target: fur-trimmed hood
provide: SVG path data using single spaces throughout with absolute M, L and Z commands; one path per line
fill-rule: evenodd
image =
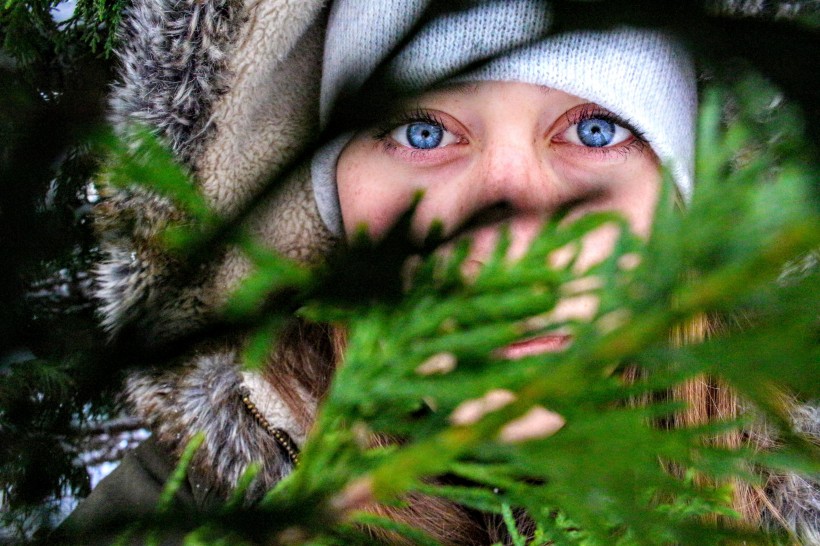
M 325 9 L 323 0 L 287 1 L 197 0 L 136 0 L 126 12 L 121 30 L 119 81 L 111 95 L 111 119 L 118 131 L 129 139 L 137 122 L 158 133 L 186 167 L 214 210 L 226 215 L 236 211 L 287 164 L 316 130 Z M 197 430 L 206 433 L 193 465 L 217 492 L 226 495 L 252 461 L 263 465 L 249 496 L 256 498 L 292 469 L 293 459 L 263 424 L 281 430 L 298 446 L 307 432 L 269 385 L 256 374 L 240 371 L 236 347 L 202 350 L 179 368 L 133 374 L 126 383 L 126 398 L 133 411 L 149 425 L 160 444 L 178 455 Z M 169 201 L 141 188 L 103 189 L 105 198 L 96 211 L 95 226 L 100 236 L 103 258 L 93 271 L 102 324 L 114 336 L 125 327 L 137 327 L 150 339 L 170 339 L 205 323 L 224 302 L 231 290 L 251 268 L 239 251 L 228 249 L 221 258 L 192 272 L 162 248 L 156 236 L 165 226 L 185 218 Z M 332 238 L 318 217 L 306 165 L 296 170 L 272 199 L 258 207 L 247 228 L 262 241 L 291 258 L 308 262 L 325 253 Z M 317 403 L 306 394 L 300 394 L 310 414 Z
M 217 351 L 194 358 L 184 371 L 172 370 L 132 375 L 127 384 L 128 401 L 149 426 L 159 443 L 175 453 L 181 453 L 194 432 L 204 433 L 204 440 L 192 462 L 195 473 L 206 478 L 208 485 L 224 498 L 236 484 L 251 461 L 262 466 L 247 494 L 250 499 L 257 499 L 294 468 L 295 461 L 272 434 L 268 433 L 260 423 L 260 417 L 285 432 L 297 446 L 302 446 L 308 431 L 291 413 L 275 391 L 255 374 L 239 371 L 235 351 Z M 315 401 L 301 394 L 311 413 L 315 410 Z M 249 411 L 248 401 L 261 413 Z
M 236 0 L 136 0 L 123 18 L 120 79 L 111 97 L 111 120 L 120 133 L 129 136 L 136 123 L 149 127 L 165 140 L 186 167 L 216 213 L 229 214 L 243 206 L 266 183 L 277 175 L 316 131 L 324 14 L 322 1 L 289 2 L 282 0 L 259 2 Z M 114 190 L 104 188 L 105 201 L 97 208 L 96 223 L 105 257 L 95 270 L 103 323 L 113 334 L 125 324 L 137 324 L 154 336 L 175 336 L 199 324 L 224 301 L 226 295 L 250 269 L 240 254 L 228 251 L 221 261 L 204 267 L 200 272 L 180 274 L 182 268 L 160 246 L 155 235 L 168 224 L 183 217 L 168 201 L 141 189 Z M 307 167 L 298 169 L 274 198 L 260 205 L 248 228 L 263 241 L 292 258 L 308 262 L 325 252 L 331 238 L 316 212 Z

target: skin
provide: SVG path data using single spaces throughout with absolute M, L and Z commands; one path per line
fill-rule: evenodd
M 412 221 L 413 235 L 421 240 L 437 221 L 443 228 L 445 237 L 468 237 L 473 241 L 467 269 L 480 267 L 495 245 L 501 225 L 508 227 L 512 241 L 508 257 L 514 260 L 525 252 L 543 222 L 560 210 L 568 209 L 567 222 L 593 211 L 616 211 L 622 214 L 635 232 L 646 237 L 650 230 L 659 193 L 661 176 L 657 157 L 646 143 L 622 125 L 611 145 L 604 147 L 587 147 L 578 139 L 577 122 L 585 116 L 600 117 L 602 109 L 579 97 L 545 87 L 515 82 L 483 82 L 457 85 L 434 91 L 398 105 L 396 122 L 379 131 L 369 130 L 357 134 L 343 151 L 337 165 L 337 182 L 344 227 L 349 238 L 359 229 L 366 229 L 372 238 L 379 239 L 397 220 L 420 190 L 424 193 Z M 440 146 L 427 150 L 413 148 L 405 136 L 408 120 L 419 113 L 432 118 L 447 130 Z M 582 271 L 611 253 L 616 233 L 614 227 L 604 227 L 586 236 L 577 266 Z M 588 298 L 584 301 L 563 301 L 555 311 L 558 319 L 591 315 L 598 303 Z

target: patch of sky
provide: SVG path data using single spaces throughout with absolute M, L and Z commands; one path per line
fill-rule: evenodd
M 69 19 L 74 13 L 76 6 L 76 0 L 64 0 L 51 9 L 51 13 L 53 20 L 57 23 L 61 23 Z

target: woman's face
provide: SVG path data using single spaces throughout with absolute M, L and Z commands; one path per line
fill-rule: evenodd
M 467 276 L 476 272 L 494 249 L 502 226 L 509 230 L 511 242 L 507 257 L 513 260 L 523 255 L 544 222 L 559 211 L 565 211 L 567 222 L 593 211 L 617 211 L 623 215 L 636 233 L 646 236 L 650 229 L 659 192 L 661 178 L 658 160 L 647 144 L 625 122 L 596 105 L 566 93 L 535 85 L 507 82 L 482 82 L 431 92 L 402 105 L 384 127 L 359 133 L 343 151 L 337 165 L 337 182 L 344 226 L 348 237 L 364 226 L 373 239 L 378 239 L 405 213 L 419 191 L 424 192 L 412 220 L 413 235 L 421 241 L 437 223 L 447 239 L 469 238 L 473 244 L 462 269 Z M 564 350 L 571 342 L 573 332 L 560 329 L 501 348 L 502 357 L 515 359 L 530 355 Z M 610 254 L 618 232 L 615 226 L 605 226 L 587 234 L 575 266 L 580 273 Z M 548 315 L 548 324 L 591 319 L 599 303 L 594 294 L 563 298 Z M 553 261 L 562 262 L 572 250 L 552 254 Z
M 567 221 L 593 211 L 620 211 L 635 232 L 646 236 L 650 229 L 661 181 L 658 159 L 647 144 L 625 122 L 599 106 L 567 93 L 531 84 L 508 82 L 480 82 L 449 87 L 428 93 L 399 105 L 395 115 L 383 127 L 358 133 L 343 151 L 337 165 L 337 182 L 344 227 L 348 237 L 364 226 L 375 240 L 385 233 L 408 208 L 419 191 L 424 192 L 412 220 L 412 234 L 421 241 L 438 222 L 445 237 L 470 237 L 472 244 L 468 264 L 479 266 L 494 248 L 501 226 L 506 226 L 511 236 L 510 259 L 523 255 L 544 221 L 559 211 L 568 211 Z M 578 266 L 582 269 L 601 260 L 611 251 L 616 232 L 613 226 L 595 231 L 585 239 Z

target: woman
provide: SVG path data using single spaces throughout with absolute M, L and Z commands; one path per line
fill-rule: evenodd
M 319 97 L 317 71 L 324 18 L 320 2 L 237 5 L 191 2 L 180 7 L 139 3 L 127 21 L 122 85 L 114 93 L 115 114 L 120 123 L 135 117 L 155 126 L 192 170 L 215 209 L 231 213 L 272 174 L 276 174 L 314 130 L 316 102 L 325 127 L 378 112 L 376 126 L 345 134 L 326 145 L 253 220 L 252 229 L 265 241 L 291 257 L 311 261 L 364 226 L 377 239 L 395 223 L 421 189 L 424 193 L 412 219 L 412 234 L 420 240 L 438 225 L 448 241 L 466 237 L 473 242 L 466 273 L 482 264 L 503 226 L 511 232 L 510 259 L 522 254 L 543 221 L 562 210 L 573 218 L 598 209 L 620 211 L 638 234 L 648 234 L 661 185 L 660 163 L 669 164 L 682 201 L 691 195 L 696 91 L 692 63 L 680 45 L 663 33 L 625 28 L 550 36 L 550 4 L 539 1 L 469 3 L 452 14 L 437 4 L 419 0 L 374 2 L 338 1 L 329 10 Z M 177 496 L 182 505 L 204 509 L 227 495 L 251 461 L 263 467 L 249 494 L 255 499 L 292 469 L 341 350 L 338 338 L 321 326 L 293 323 L 264 373 L 240 371 L 233 342 L 221 340 L 198 349 L 182 370 L 137 374 L 128 381 L 128 398 L 155 435 L 126 460 L 74 513 L 68 524 L 83 529 L 152 510 L 175 460 L 195 431 L 206 432 L 185 486 Z M 206 319 L 250 268 L 236 250 L 192 278 L 181 275 L 151 237 L 176 212 L 165 201 L 140 193 L 112 195 L 100 213 L 109 260 L 100 266 L 98 278 L 106 325 L 113 331 L 137 324 L 156 337 L 180 334 Z M 421 498 L 393 516 L 420 526 L 444 543 L 487 543 L 489 532 L 474 515 L 440 500 Z M 563 348 L 572 340 L 564 336 L 546 336 L 506 349 L 509 359 Z M 581 265 L 587 267 L 610 253 L 613 233 L 601 229 L 584 242 Z M 565 304 L 561 318 L 590 316 L 596 301 Z

